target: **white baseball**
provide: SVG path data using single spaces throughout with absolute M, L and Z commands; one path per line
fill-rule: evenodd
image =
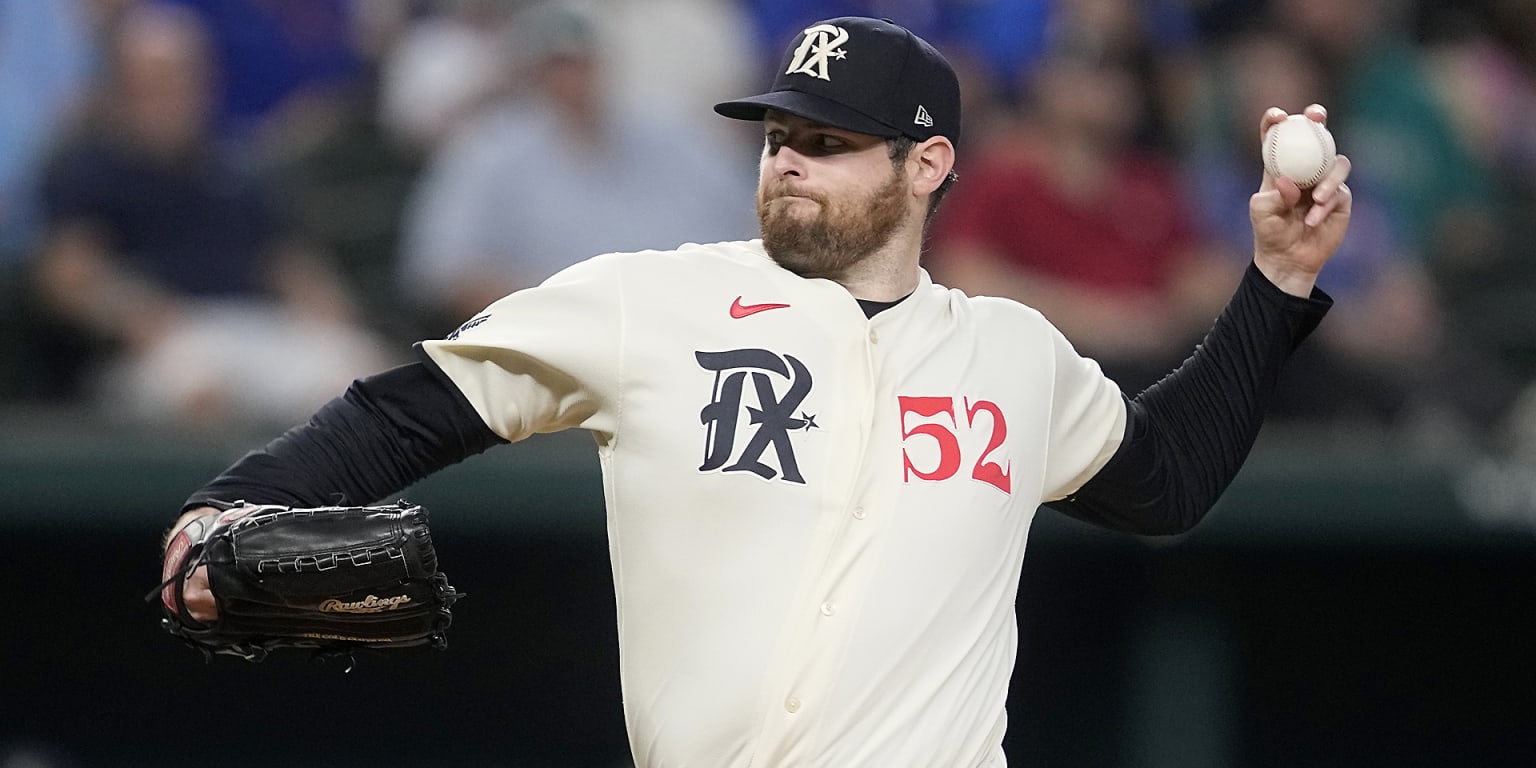
M 1293 115 L 1270 127 L 1266 133 L 1263 148 L 1263 156 L 1266 170 L 1273 176 L 1283 176 L 1293 180 L 1300 188 L 1308 188 L 1319 182 L 1331 169 L 1336 153 L 1335 142 L 1330 132 L 1321 124 L 1303 115 Z

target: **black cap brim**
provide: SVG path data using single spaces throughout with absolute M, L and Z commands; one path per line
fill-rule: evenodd
M 821 96 L 797 91 L 775 91 L 755 96 L 716 104 L 713 109 L 722 116 L 739 120 L 762 121 L 768 109 L 780 111 L 835 128 L 886 138 L 897 137 L 902 132 L 853 109 Z

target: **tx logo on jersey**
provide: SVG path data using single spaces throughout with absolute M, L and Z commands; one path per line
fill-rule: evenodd
M 795 457 L 792 434 L 818 428 L 814 415 L 799 409 L 812 387 L 812 375 L 799 360 L 790 355 L 779 355 L 764 349 L 739 349 L 719 352 L 694 352 L 699 366 L 715 374 L 710 402 L 700 411 L 700 421 L 706 428 L 704 460 L 698 471 L 749 472 L 765 480 L 780 478 L 787 482 L 805 484 Z M 737 452 L 737 434 L 749 431 L 750 437 Z
M 804 32 L 805 37 L 794 53 L 792 61 L 785 74 L 803 74 L 829 81 L 828 64 L 831 59 L 845 59 L 847 51 L 838 47 L 849 40 L 849 35 L 845 29 L 829 24 L 819 24 L 808 28 Z

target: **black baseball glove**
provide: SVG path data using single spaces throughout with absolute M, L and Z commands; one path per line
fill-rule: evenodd
M 171 537 L 164 558 L 164 582 L 146 598 L 160 597 L 163 628 L 207 654 L 232 655 L 259 662 L 273 649 L 298 648 L 350 656 L 358 648 L 445 647 L 451 605 L 460 597 L 440 571 L 424 507 L 403 502 L 390 506 L 296 508 L 235 505 L 219 514 L 193 519 Z M 209 586 L 217 602 L 218 618 L 203 624 L 188 613 L 184 592 L 187 577 L 200 566 L 207 566 Z

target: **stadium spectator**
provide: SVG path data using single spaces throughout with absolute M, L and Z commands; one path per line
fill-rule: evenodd
M 40 293 L 62 325 L 85 333 L 110 350 L 100 359 L 82 360 L 79 383 L 106 415 L 162 423 L 214 424 L 287 422 L 305 415 L 353 377 L 387 362 L 373 335 L 356 325 L 349 291 L 316 253 L 287 238 L 275 223 L 257 185 L 226 161 L 213 138 L 215 70 L 206 29 L 195 14 L 171 6 L 144 4 L 126 11 L 108 39 L 108 73 L 99 110 L 80 135 L 65 144 L 47 170 L 43 191 L 46 226 L 35 275 Z
M 1298 36 L 1322 65 L 1340 108 L 1329 126 L 1348 141 L 1359 172 L 1351 186 L 1365 191 L 1383 211 L 1385 224 L 1430 281 L 1437 334 L 1417 344 L 1418 353 L 1405 352 L 1406 376 L 1402 381 L 1408 408 L 1397 420 L 1402 427 L 1420 426 L 1428 441 L 1456 445 L 1455 435 L 1477 440 L 1502 419 L 1518 385 L 1482 337 L 1465 329 L 1449 277 L 1468 265 L 1497 261 L 1502 242 L 1501 195 L 1493 168 L 1476 156 L 1464 116 L 1458 117 L 1437 86 L 1435 64 L 1413 31 L 1415 6 L 1386 0 L 1334 3 L 1327 0 L 1272 0 L 1268 19 L 1274 28 Z M 1397 318 L 1404 323 L 1414 308 L 1403 307 Z
M 513 20 L 512 35 L 526 86 L 472 120 L 432 157 L 407 212 L 402 279 L 426 312 L 443 318 L 440 331 L 449 330 L 494 300 L 519 287 L 535 284 L 587 255 L 616 249 L 671 248 L 689 240 L 746 238 L 755 231 L 751 200 L 753 157 L 697 129 L 691 115 L 675 122 L 666 110 L 635 111 L 611 99 L 598 31 L 591 18 L 572 6 L 555 3 L 528 8 Z
M 7 320 L 0 324 L 0 399 L 36 398 L 53 389 L 44 372 L 34 367 L 31 375 L 23 375 L 24 363 L 38 339 L 35 327 L 36 314 L 27 283 L 32 248 L 41 226 L 36 180 L 60 128 L 71 123 L 85 97 L 96 60 L 93 22 L 84 3 L 71 0 L 50 3 L 0 3 L 0 305 L 7 307 Z
M 1408 247 L 1418 249 L 1429 264 L 1445 259 L 1474 259 L 1494 246 L 1497 226 L 1494 193 L 1488 170 L 1479 164 L 1464 143 L 1446 106 L 1438 97 L 1428 57 L 1411 36 L 1411 5 L 1389 0 L 1359 0 L 1343 3 L 1332 0 L 1272 0 L 1267 24 L 1301 38 L 1324 67 L 1341 108 L 1329 128 L 1352 136 L 1352 156 L 1360 170 L 1355 186 L 1375 188 Z
M 344 88 L 366 74 L 354 44 L 359 4 L 349 0 L 146 0 L 151 3 L 183 7 L 195 12 L 205 28 L 219 75 L 213 86 L 212 131 L 220 139 L 241 148 L 259 140 L 273 122 L 292 119 L 289 113 L 304 111 L 312 98 L 324 98 L 331 89 Z
M 1314 422 L 1333 421 L 1383 428 L 1400 418 L 1413 391 L 1410 373 L 1438 343 L 1440 319 L 1431 284 L 1418 256 L 1394 225 L 1378 192 L 1368 185 L 1352 185 L 1356 193 L 1352 232 L 1339 251 L 1325 288 L 1338 299 L 1338 311 L 1348 319 L 1320 331 L 1317 345 L 1297 357 L 1298 374 L 1287 374 L 1274 410 L 1277 419 Z M 1250 186 L 1259 169 L 1253 150 L 1253 127 L 1245 111 L 1275 105 L 1294 110 L 1313 101 L 1334 104 L 1327 76 L 1311 59 L 1302 39 L 1258 27 L 1212 49 L 1197 98 L 1192 101 L 1182 160 L 1202 226 L 1236 262 L 1242 259 L 1252 237 L 1227 218 L 1247 221 L 1244 200 L 1222 200 L 1222 196 Z M 1353 147 L 1355 140 L 1343 129 L 1332 132 L 1342 145 Z
M 1221 307 L 1221 296 L 1238 278 L 1234 262 L 1214 257 L 1200 237 L 1170 157 L 1137 147 L 1147 94 L 1131 65 L 1098 48 L 1066 46 L 1049 53 L 1035 68 L 1029 97 L 1015 127 L 982 148 L 960 170 L 961 179 L 935 219 L 929 264 L 936 280 L 971 293 L 1008 296 L 1039 309 L 1129 392 L 1146 386 L 1183 355 Z
M 505 89 L 508 76 L 506 45 L 508 5 L 500 0 L 434 0 L 425 11 L 403 23 L 394 40 L 380 53 L 378 75 L 378 121 L 392 141 L 411 151 L 425 153 L 435 150 L 467 120 Z
M 73 0 L 45 3 L 0 3 L 0 269 L 21 263 L 37 230 L 37 206 L 34 197 L 35 177 L 59 125 L 69 124 L 82 101 L 96 62 L 92 28 L 82 3 Z

